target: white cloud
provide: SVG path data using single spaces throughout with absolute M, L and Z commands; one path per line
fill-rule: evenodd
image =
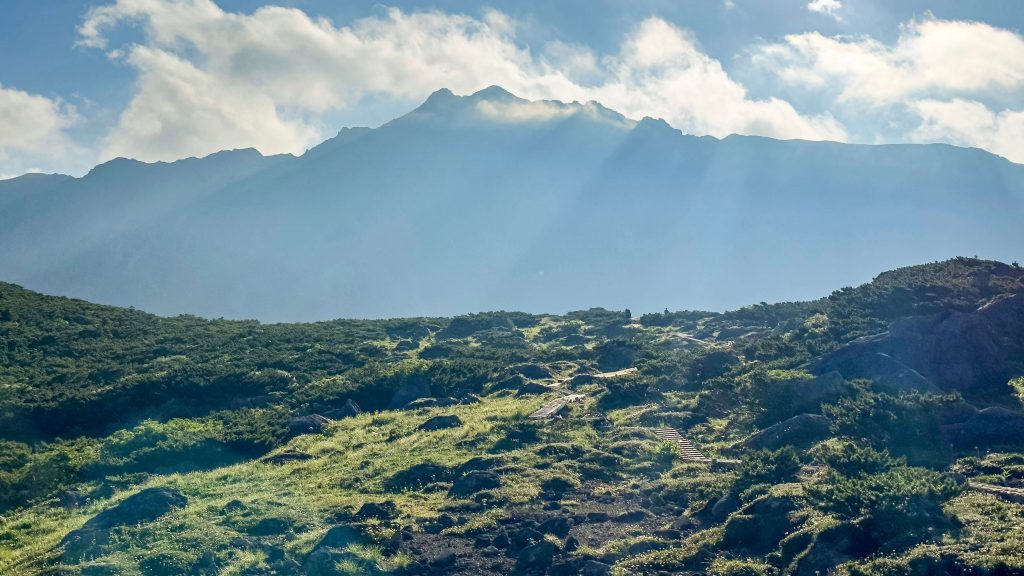
M 952 21 L 931 18 L 909 22 L 902 26 L 898 40 L 890 46 L 869 37 L 830 37 L 814 32 L 786 36 L 784 42 L 761 47 L 755 54 L 755 61 L 767 66 L 784 79 L 794 84 L 838 91 L 838 100 L 883 105 L 926 94 L 968 94 L 994 90 L 1016 90 L 1024 87 L 1024 39 L 1018 33 L 977 22 Z
M 77 121 L 74 108 L 60 101 L 20 90 L 0 85 L 0 164 L 5 172 L 15 175 L 31 171 L 39 171 L 38 165 L 52 166 L 63 156 L 75 151 L 65 131 Z
M 1016 163 L 1024 163 L 1024 111 L 1004 110 L 996 114 L 982 103 L 961 99 L 955 99 L 951 101 L 923 100 L 912 102 L 909 107 L 921 118 L 921 124 L 910 133 L 911 140 L 918 142 L 947 142 L 952 144 L 982 148 L 1003 156 Z
M 842 2 L 839 0 L 813 0 L 806 5 L 807 9 L 813 12 L 826 14 L 840 21 L 841 21 L 841 17 L 836 13 L 842 8 Z
M 504 102 L 488 101 L 484 100 L 476 104 L 477 111 L 486 118 L 504 122 L 537 122 L 565 118 L 573 115 L 578 111 L 572 107 L 553 102 L 541 101 L 526 101 Z
M 481 18 L 438 12 L 405 13 L 395 8 L 340 28 L 296 9 L 268 6 L 249 14 L 226 12 L 209 0 L 122 0 L 91 10 L 79 29 L 80 45 L 109 50 L 109 31 L 120 25 L 139 25 L 145 34 L 142 44 L 112 47 L 109 54 L 138 70 L 137 92 L 107 141 L 106 156 L 127 155 L 150 160 L 203 154 L 224 148 L 254 146 L 265 152 L 299 152 L 321 138 L 323 115 L 355 106 L 369 95 L 413 101 L 443 86 L 465 94 L 495 83 L 530 99 L 597 100 L 630 116 L 660 116 L 686 132 L 724 136 L 732 132 L 788 138 L 845 140 L 845 129 L 829 115 L 804 116 L 782 99 L 751 99 L 742 85 L 730 78 L 717 61 L 704 54 L 690 34 L 660 19 L 647 19 L 626 39 L 617 53 L 599 56 L 584 47 L 553 44 L 537 55 L 517 42 L 517 23 L 501 12 L 489 11 Z
M 733 133 L 762 135 L 780 138 L 822 139 L 843 141 L 847 138 L 844 127 L 830 115 L 806 116 L 799 113 L 788 102 L 775 98 L 761 100 L 751 99 L 743 86 L 729 77 L 719 62 L 703 53 L 691 35 L 662 20 L 653 18 L 645 21 L 627 38 L 616 57 L 605 59 L 611 75 L 604 84 L 589 89 L 590 97 L 628 116 L 635 117 L 647 115 L 664 117 L 670 124 L 687 132 L 723 136 Z

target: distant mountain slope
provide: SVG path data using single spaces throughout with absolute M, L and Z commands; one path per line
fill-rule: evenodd
M 250 149 L 162 165 L 113 160 L 80 179 L 39 181 L 39 191 L 13 193 L 0 182 L 0 277 L 38 290 L 166 313 L 285 320 L 452 314 L 487 308 L 556 312 L 594 305 L 649 311 L 683 306 L 719 310 L 757 299 L 788 300 L 808 298 L 839 285 L 859 283 L 877 269 L 971 253 L 1013 261 L 1024 247 L 1018 224 L 1024 215 L 1024 167 L 979 150 L 938 145 L 867 146 L 732 136 L 722 140 L 684 135 L 658 120 L 633 121 L 593 103 L 528 102 L 494 87 L 464 98 L 440 90 L 416 110 L 377 129 L 348 129 L 302 156 L 264 158 Z

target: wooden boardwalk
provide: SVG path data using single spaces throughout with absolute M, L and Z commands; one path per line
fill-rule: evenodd
M 1016 503 L 1024 504 L 1024 489 L 1009 487 L 995 485 L 970 481 L 968 485 L 970 489 L 981 492 L 991 494 Z
M 557 417 L 567 405 L 582 402 L 585 398 L 585 394 L 570 394 L 550 401 L 546 403 L 539 409 L 530 415 L 528 418 L 534 420 L 550 420 Z
M 609 372 L 600 373 L 592 375 L 596 378 L 603 379 L 618 377 L 626 375 L 631 374 L 637 371 L 637 368 L 633 367 L 621 370 Z

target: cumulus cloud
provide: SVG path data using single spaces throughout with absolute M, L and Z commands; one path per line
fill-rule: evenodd
M 838 15 L 838 11 L 842 8 L 842 2 L 839 0 L 813 0 L 806 5 L 807 9 L 813 12 L 826 14 L 838 20 L 842 18 Z
M 766 45 L 755 52 L 755 60 L 776 71 L 783 79 L 798 85 L 838 90 L 838 100 L 854 101 L 875 105 L 888 104 L 926 93 L 950 94 L 1019 89 L 1024 87 L 1024 39 L 1018 33 L 977 22 L 929 19 L 910 21 L 902 27 L 897 41 L 890 46 L 867 36 L 846 37 L 842 36 L 830 37 L 814 32 L 786 36 L 783 43 Z
M 997 113 L 992 111 L 982 103 L 961 99 L 942 101 L 928 99 L 912 102 L 909 107 L 921 118 L 921 123 L 910 134 L 912 140 L 919 142 L 943 142 L 986 149 L 1017 163 L 1024 163 L 1024 111 L 1004 110 Z
M 40 171 L 39 163 L 53 164 L 63 155 L 71 152 L 74 148 L 65 131 L 74 124 L 77 118 L 74 108 L 60 101 L 13 88 L 0 85 L 0 160 L 8 177 L 30 171 Z
M 816 32 L 785 36 L 784 42 L 762 46 L 753 52 L 753 62 L 793 85 L 830 96 L 833 110 L 845 118 L 856 116 L 873 124 L 917 122 L 907 132 L 875 136 L 876 141 L 948 142 L 953 144 L 980 147 L 1017 162 L 1024 162 L 1024 127 L 1021 120 L 1023 111 L 1008 109 L 993 111 L 986 102 L 1012 102 L 1019 107 L 1024 86 L 1024 37 L 1015 32 L 978 22 L 941 20 L 931 17 L 904 23 L 895 42 L 887 44 L 867 36 L 825 36 Z
M 138 79 L 133 99 L 107 140 L 106 156 L 128 155 L 143 159 L 169 159 L 212 152 L 224 148 L 254 146 L 265 152 L 301 152 L 327 132 L 321 124 L 325 114 L 354 106 L 369 95 L 413 101 L 443 86 L 465 94 L 496 83 L 527 99 L 597 100 L 630 116 L 659 116 L 686 132 L 724 136 L 731 133 L 757 134 L 785 138 L 845 140 L 846 132 L 830 115 L 806 116 L 780 99 L 755 99 L 724 71 L 720 63 L 704 53 L 690 33 L 654 17 L 643 22 L 624 41 L 617 53 L 598 55 L 584 47 L 554 43 L 535 53 L 517 41 L 517 22 L 501 12 L 489 11 L 479 18 L 435 11 L 408 13 L 395 9 L 339 27 L 296 9 L 268 6 L 246 14 L 225 11 L 210 0 L 122 0 L 90 10 L 79 29 L 79 44 L 103 50 L 138 70 Z M 110 47 L 110 32 L 123 24 L 138 26 L 144 32 L 141 44 Z
M 750 98 L 745 88 L 726 73 L 719 62 L 701 51 L 692 35 L 660 19 L 653 18 L 645 21 L 625 40 L 617 56 L 604 59 L 610 73 L 605 83 L 589 88 L 588 93 L 596 100 L 629 116 L 638 117 L 646 115 L 663 117 L 674 126 L 690 133 L 723 136 L 733 133 L 761 135 L 782 138 L 822 139 L 843 141 L 847 138 L 844 127 L 830 115 L 806 116 L 801 114 L 788 102 L 775 98 L 759 100 Z

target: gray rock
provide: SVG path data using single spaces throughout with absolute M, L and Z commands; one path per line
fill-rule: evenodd
M 379 503 L 373 502 L 368 502 L 363 504 L 353 518 L 359 520 L 375 519 L 384 520 L 390 520 L 394 518 L 398 515 L 398 511 L 394 502 L 388 501 L 384 501 Z
M 360 543 L 365 539 L 357 528 L 347 524 L 342 524 L 330 528 L 317 545 L 317 548 L 332 548 L 343 549 L 352 543 Z
M 465 497 L 480 491 L 493 489 L 499 487 L 501 484 L 500 478 L 492 472 L 482 471 L 472 471 L 455 480 L 449 494 L 450 497 Z
M 400 387 L 394 394 L 389 404 L 389 409 L 393 409 L 402 408 L 414 400 L 432 396 L 429 384 L 424 377 L 414 377 L 404 383 Z
M 872 378 L 889 390 L 896 392 L 909 389 L 924 391 L 958 391 L 969 397 L 1005 394 L 1005 385 L 1009 378 L 1006 350 L 1022 345 L 1013 343 L 1021 333 L 1019 326 L 1011 319 L 1024 317 L 1024 298 L 1017 296 L 1002 299 L 973 313 L 951 312 L 906 318 L 893 323 L 888 333 L 856 341 L 811 363 L 811 370 L 817 373 L 835 369 L 848 378 Z
M 97 550 L 110 542 L 110 528 L 121 526 L 143 524 L 154 521 L 173 510 L 187 505 L 187 498 L 176 490 L 165 488 L 147 488 L 129 497 L 117 505 L 98 514 L 88 521 L 80 528 L 67 534 L 60 543 L 68 560 L 77 560 L 83 557 L 96 554 Z
M 814 414 L 801 414 L 771 426 L 752 435 L 740 443 L 742 447 L 753 449 L 769 449 L 774 450 L 791 445 L 801 447 L 807 447 L 827 437 L 830 432 L 831 420 L 825 416 Z
M 607 564 L 594 560 L 588 560 L 584 563 L 580 572 L 581 576 L 609 576 L 611 573 L 611 567 Z
M 556 516 L 543 521 L 538 527 L 539 531 L 546 534 L 552 534 L 561 538 L 567 537 L 571 528 L 571 525 L 568 519 L 562 516 Z
M 1000 407 L 989 407 L 979 411 L 966 421 L 941 427 L 943 437 L 947 443 L 961 449 L 977 447 L 992 448 L 1024 448 L 1024 413 L 1014 411 Z
M 362 413 L 361 408 L 353 400 L 348 399 L 342 407 L 324 413 L 324 416 L 333 419 L 339 419 L 356 416 Z
M 427 431 L 433 431 L 460 427 L 464 424 L 459 417 L 455 415 L 441 415 L 430 418 L 417 428 L 418 430 Z
M 127 498 L 114 507 L 106 510 L 89 520 L 83 527 L 96 528 L 108 528 L 119 526 L 142 524 L 155 520 L 173 510 L 187 505 L 187 498 L 176 490 L 168 488 L 147 488 Z
M 637 523 L 641 522 L 647 518 L 648 514 L 645 510 L 639 509 L 624 512 L 612 518 L 615 522 L 626 523 Z
M 557 547 L 554 544 L 546 540 L 541 541 L 527 546 L 521 550 L 517 558 L 517 567 L 520 569 L 541 569 L 546 568 L 552 564 Z
M 448 568 L 454 566 L 457 560 L 456 555 L 450 551 L 444 551 L 429 561 L 429 566 L 435 570 Z
M 290 439 L 300 435 L 313 434 L 320 434 L 324 432 L 332 421 L 319 413 L 291 418 L 289 421 L 285 438 Z
M 399 492 L 412 489 L 419 489 L 436 482 L 443 482 L 449 480 L 453 474 L 449 468 L 432 462 L 423 462 L 397 472 L 384 482 L 385 489 L 391 492 Z
M 524 377 L 532 379 L 544 379 L 552 377 L 552 372 L 546 367 L 536 364 L 521 364 L 509 367 L 509 370 L 514 373 L 523 375 Z
M 289 450 L 276 454 L 262 458 L 260 461 L 264 463 L 278 465 L 293 462 L 309 460 L 313 458 L 311 455 L 301 452 L 293 450 Z

